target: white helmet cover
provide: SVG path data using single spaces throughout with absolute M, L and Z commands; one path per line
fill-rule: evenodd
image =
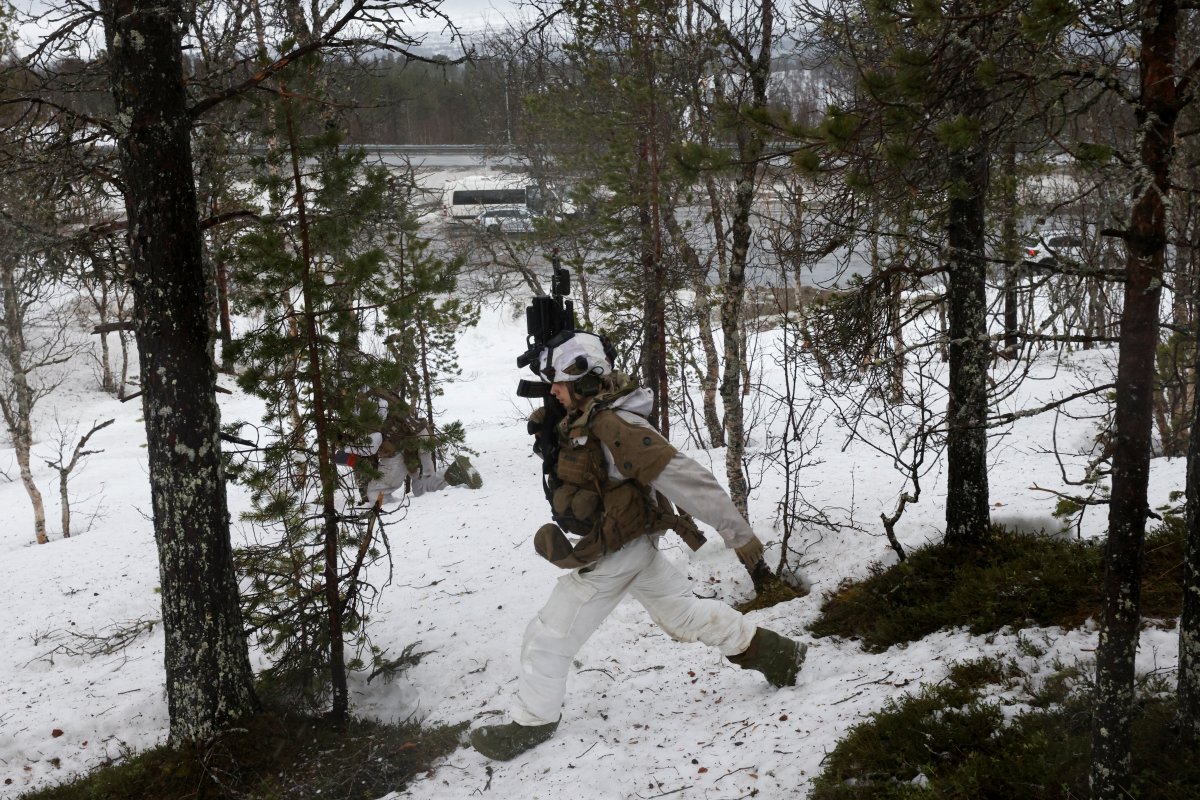
M 539 355 L 538 372 L 551 382 L 574 381 L 589 373 L 601 376 L 609 374 L 612 370 L 612 366 L 605 354 L 603 345 L 599 336 L 586 332 L 576 332 L 566 340 L 543 349 Z

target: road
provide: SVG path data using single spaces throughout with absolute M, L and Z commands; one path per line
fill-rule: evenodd
M 496 147 L 439 145 L 435 146 L 367 146 L 368 152 L 377 155 L 381 163 L 397 170 L 410 163 L 414 169 L 419 185 L 428 191 L 428 211 L 433 212 L 440 201 L 440 189 L 450 180 L 464 175 L 520 171 L 520 163 L 516 157 L 498 153 Z M 830 288 L 845 282 L 851 275 L 869 272 L 868 263 L 861 253 L 840 250 L 802 268 L 800 278 L 802 285 L 824 288 Z M 774 259 L 755 241 L 749 254 L 748 285 L 763 287 L 781 285 L 782 279 Z M 433 240 L 449 248 L 462 250 L 462 237 L 448 234 L 439 217 L 430 213 L 422 227 Z M 710 231 L 704 222 L 704 209 L 697 206 L 683 209 L 683 217 L 693 231 Z M 712 248 L 712 243 L 698 240 L 693 243 L 704 253 Z M 711 278 L 715 282 L 715 271 Z

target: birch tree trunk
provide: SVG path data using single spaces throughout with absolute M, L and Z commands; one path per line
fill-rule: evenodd
M 720 448 L 726 445 L 724 420 L 718 412 L 716 400 L 720 390 L 721 362 L 714 338 L 711 318 L 713 306 L 713 288 L 709 283 L 709 264 L 701 266 L 697 256 L 694 260 L 692 277 L 697 304 L 700 342 L 705 356 L 705 370 L 700 380 L 703 394 L 703 410 L 706 428 L 713 448 Z M 728 266 L 728 255 L 723 211 L 718 183 L 712 171 L 705 171 L 701 178 L 713 231 L 714 253 L 718 284 L 723 286 L 727 282 Z M 704 147 L 712 147 L 714 121 L 707 112 L 708 106 L 701 90 L 705 84 L 701 81 L 693 81 L 691 85 L 691 104 L 696 115 L 696 134 Z M 671 234 L 679 242 L 687 242 L 673 212 L 667 215 L 678 229 Z M 714 86 L 720 89 L 723 83 L 719 75 L 714 77 Z M 688 15 L 689 34 L 694 35 L 692 28 L 693 18 Z M 694 251 L 689 245 L 688 249 L 694 257 Z
M 752 208 L 762 169 L 759 162 L 764 150 L 763 135 L 749 119 L 743 118 L 737 128 L 738 170 L 735 178 L 733 211 L 730 224 L 731 246 L 720 316 L 724 343 L 724 370 L 720 391 L 724 409 L 724 426 L 726 437 L 726 471 L 731 497 L 743 515 L 748 518 L 748 489 L 742 464 L 745 442 L 742 376 L 745 367 L 744 302 L 749 247 L 752 234 L 751 218 Z M 743 47 L 740 53 L 747 57 L 746 74 L 751 94 L 741 113 L 743 117 L 767 108 L 767 85 L 770 75 L 774 12 L 772 0 L 765 0 L 759 6 L 761 14 L 757 52 L 750 58 L 750 48 Z
M 34 532 L 37 543 L 44 544 L 48 542 L 43 498 L 33 476 L 31 465 L 31 453 L 33 441 L 32 417 L 34 402 L 34 389 L 30 384 L 26 353 L 24 329 L 25 323 L 19 289 L 16 265 L 6 258 L 0 264 L 0 292 L 3 298 L 5 357 L 11 385 L 4 388 L 0 402 L 8 431 L 11 437 L 23 485 L 30 499 L 34 514 Z
M 733 206 L 730 224 L 731 244 L 720 315 L 724 349 L 724 369 L 720 389 L 723 406 L 726 441 L 726 473 L 731 497 L 743 516 L 748 519 L 748 487 L 743 467 L 745 444 L 743 376 L 748 372 L 745 349 L 744 305 L 749 249 L 753 232 L 751 218 L 757 188 L 762 175 L 761 158 L 765 148 L 763 135 L 750 118 L 767 108 L 767 86 L 770 75 L 774 14 L 773 0 L 764 0 L 756 7 L 761 13 L 755 47 L 737 44 L 734 36 L 729 36 L 730 45 L 742 59 L 750 95 L 739 110 L 741 117 L 736 133 L 739 166 L 735 174 Z M 780 582 L 764 561 L 762 543 L 756 538 L 736 552 L 760 593 L 770 585 Z
M 673 210 L 664 215 L 664 223 L 674 247 L 679 253 L 691 278 L 695 301 L 697 335 L 704 357 L 704 368 L 699 374 L 702 397 L 703 414 L 709 447 L 724 447 L 724 437 L 721 418 L 718 412 L 716 402 L 720 372 L 720 361 L 713 333 L 711 316 L 712 306 L 711 295 L 712 289 L 707 282 L 707 270 L 687 238 Z
M 726 438 L 726 472 L 731 497 L 741 513 L 748 518 L 747 487 L 742 464 L 745 443 L 744 420 L 741 385 L 742 363 L 744 357 L 743 328 L 741 321 L 743 314 L 745 287 L 746 253 L 751 232 L 747 214 L 744 219 L 735 218 L 732 225 L 733 239 L 731 260 L 723 291 L 720 313 L 723 342 L 724 368 L 720 388 L 724 414 L 723 425 Z M 747 204 L 753 193 L 753 180 L 738 179 L 739 200 L 745 196 Z
M 215 397 L 215 369 L 209 356 L 206 290 L 190 144 L 191 126 L 181 62 L 181 25 L 184 5 L 176 0 L 101 0 L 116 116 L 119 121 L 118 144 L 129 229 L 136 338 L 139 351 L 155 536 L 158 548 L 165 641 L 165 666 L 171 742 L 179 743 L 207 738 L 257 708 L 238 599 L 219 440 L 219 411 Z
M 71 538 L 71 511 L 69 491 L 69 482 L 71 473 L 85 459 L 89 456 L 102 451 L 90 451 L 86 450 L 87 443 L 95 433 L 113 424 L 116 419 L 110 419 L 102 423 L 97 423 L 78 441 L 69 461 L 65 457 L 62 448 L 65 443 L 65 438 L 59 441 L 59 459 L 47 463 L 58 472 L 59 479 L 60 515 L 63 539 Z

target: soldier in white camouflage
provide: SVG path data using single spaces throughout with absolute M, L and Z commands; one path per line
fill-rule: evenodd
M 558 451 L 548 492 L 556 524 L 544 525 L 534 537 L 536 552 L 569 572 L 560 578 L 544 607 L 528 625 L 521 653 L 521 672 L 508 723 L 480 727 L 471 734 L 472 745 L 487 757 L 506 761 L 551 738 L 559 723 L 569 669 L 578 650 L 628 592 L 674 640 L 703 643 L 718 649 L 733 664 L 762 673 L 773 686 L 794 686 L 808 647 L 769 630 L 756 627 L 739 612 L 717 600 L 695 598 L 688 580 L 657 548 L 659 535 L 690 515 L 714 527 L 730 549 L 752 542 L 754 533 L 710 471 L 677 451 L 646 419 L 653 397 L 625 375 L 614 372 L 601 338 L 591 333 L 566 331 L 541 353 L 540 372 L 551 384 L 551 393 L 569 412 L 557 428 Z
M 453 486 L 465 486 L 474 490 L 482 487 L 482 478 L 467 456 L 459 454 L 443 469 L 435 467 L 432 452 L 433 435 L 428 423 L 411 415 L 407 405 L 394 393 L 384 389 L 373 389 L 361 397 L 365 417 L 374 420 L 377 430 L 368 434 L 364 442 L 342 447 L 335 456 L 335 462 L 355 468 L 360 503 L 368 505 L 398 502 L 395 491 L 410 492 L 415 496 Z

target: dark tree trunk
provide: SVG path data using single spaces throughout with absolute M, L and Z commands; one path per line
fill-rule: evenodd
M 215 370 L 208 353 L 206 286 L 190 147 L 190 124 L 181 65 L 182 3 L 159 0 L 102 0 L 113 96 L 120 125 L 119 146 L 130 234 L 132 282 L 135 294 L 135 329 L 139 349 L 154 525 L 159 557 L 170 735 L 174 743 L 202 739 L 255 710 L 256 704 L 233 564 L 219 438 L 219 411 L 215 398 Z
M 638 153 L 638 184 L 643 196 L 638 208 L 641 245 L 644 333 L 641 364 L 643 385 L 652 390 L 654 398 L 649 420 L 667 438 L 670 432 L 668 381 L 665 346 L 666 336 L 666 277 L 662 254 L 660 207 L 660 168 L 658 157 L 654 64 L 655 55 L 652 45 L 643 37 L 639 37 L 637 47 L 640 58 L 644 61 L 648 83 L 645 113 Z
M 1105 550 L 1104 609 L 1097 651 L 1096 701 L 1091 736 L 1091 787 L 1094 800 L 1115 800 L 1128 797 L 1132 714 L 1134 709 L 1134 661 L 1140 626 L 1141 560 L 1148 508 L 1147 491 L 1152 427 L 1154 372 L 1166 235 L 1166 204 L 1178 106 L 1174 71 L 1178 9 L 1175 0 L 1151 0 L 1141 6 L 1140 102 L 1136 110 L 1141 138 L 1141 168 L 1148 181 L 1139 188 L 1131 213 L 1126 269 L 1125 302 L 1120 328 L 1108 541 Z
M 229 267 L 222 258 L 215 263 L 216 287 L 218 303 L 219 323 L 218 331 L 221 344 L 221 370 L 233 373 L 233 366 L 229 358 L 228 352 L 232 337 L 229 290 Z
M 1024 254 L 1018 237 L 1017 216 L 1018 212 L 1016 162 L 1016 147 L 1011 141 L 1005 148 L 1003 184 L 1003 212 L 1001 237 L 1004 249 L 1002 253 L 1004 276 L 1004 358 L 1016 359 L 1019 347 L 1019 290 Z
M 1200 741 L 1200 321 L 1196 323 L 1191 424 L 1187 461 L 1186 484 L 1186 543 L 1183 584 L 1183 603 L 1179 634 L 1178 695 L 1177 727 L 1183 740 L 1193 745 Z
M 753 200 L 756 166 L 752 160 L 737 178 L 735 193 L 735 208 L 730 228 L 732 237 L 729 268 L 723 288 L 723 296 L 720 308 L 720 319 L 723 336 L 724 370 L 720 387 L 720 394 L 724 409 L 724 428 L 726 436 L 726 471 L 731 497 L 744 516 L 748 516 L 747 498 L 748 490 L 742 464 L 745 443 L 742 375 L 745 356 L 743 333 L 744 300 L 746 284 L 747 255 L 752 231 L 749 219 L 750 204 Z
M 651 232 L 654 224 L 650 202 L 642 202 L 638 209 L 639 226 L 641 230 L 641 278 L 644 295 L 642 300 L 643 336 L 640 364 L 641 384 L 653 392 L 653 403 L 648 419 L 661 433 L 664 425 L 666 396 L 660 392 L 661 378 L 660 369 L 665 362 L 660 347 L 661 333 L 664 329 L 665 303 L 659 278 L 661 268 L 660 259 L 656 253 Z M 647 166 L 643 160 L 639 168 Z
M 652 292 L 655 304 L 651 334 L 653 338 L 654 382 L 655 392 L 659 432 L 668 439 L 670 434 L 669 381 L 666 352 L 666 297 L 668 289 L 662 242 L 661 175 L 658 147 L 659 128 L 656 87 L 655 49 L 647 43 L 644 47 L 649 83 L 645 147 L 649 181 L 648 190 L 650 233 L 649 249 L 652 271 Z
M 985 293 L 986 269 L 984 256 L 985 200 L 988 187 L 988 165 L 984 147 L 976 145 L 971 150 L 951 155 L 948 236 L 950 259 L 948 266 L 948 323 L 949 393 L 947 413 L 947 465 L 946 542 L 974 542 L 986 535 L 989 523 L 986 416 L 988 399 L 987 386 L 990 347 L 986 329 L 987 303 Z

